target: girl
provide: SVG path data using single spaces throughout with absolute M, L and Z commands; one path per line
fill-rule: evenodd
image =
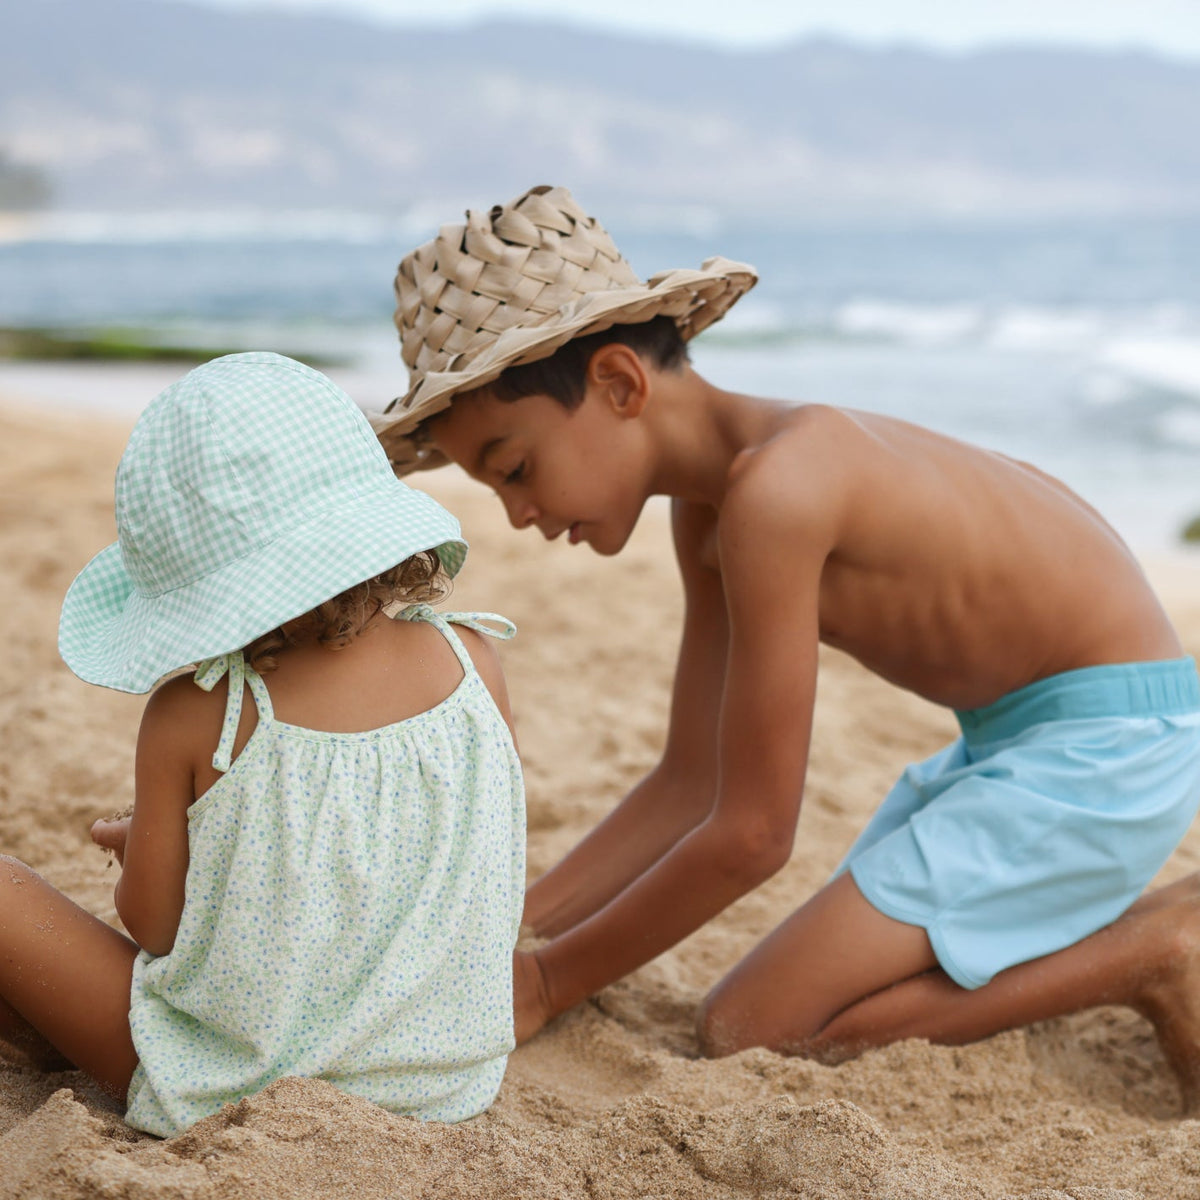
M 440 617 L 425 603 L 441 596 L 467 551 L 453 516 L 395 478 L 364 416 L 328 379 L 301 364 L 269 353 L 229 355 L 200 367 L 158 397 L 138 421 L 117 472 L 117 541 L 85 566 L 66 596 L 60 624 L 60 652 L 81 679 L 125 691 L 146 692 L 167 673 L 198 662 L 198 670 L 163 682 L 147 703 L 137 744 L 134 809 L 128 820 L 97 822 L 92 835 L 123 863 L 115 904 L 131 940 L 80 908 L 11 858 L 0 874 L 0 1035 L 45 1064 L 56 1050 L 126 1102 L 129 1125 L 166 1137 L 284 1075 L 316 1076 L 398 1112 L 451 1122 L 478 1114 L 494 1100 L 512 1044 L 512 956 L 524 892 L 522 779 L 499 662 L 480 633 L 512 636 L 506 621 L 498 634 L 467 615 Z

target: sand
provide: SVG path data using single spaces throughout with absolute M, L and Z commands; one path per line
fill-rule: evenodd
M 698 1058 L 691 1016 L 704 991 L 760 937 L 822 882 L 903 763 L 934 750 L 953 730 L 948 715 L 876 680 L 843 656 L 824 654 L 810 777 L 794 855 L 783 872 L 675 949 L 559 1020 L 512 1056 L 500 1098 L 489 1114 L 454 1127 L 398 1118 L 319 1082 L 285 1079 L 165 1143 L 128 1131 L 115 1108 L 79 1073 L 44 1074 L 0 1057 L 0 1197 L 153 1198 L 542 1198 L 959 1198 L 1047 1200 L 1194 1200 L 1200 1193 L 1200 1122 L 1180 1119 L 1178 1094 L 1146 1022 L 1124 1009 L 1099 1009 L 954 1049 L 907 1041 L 834 1069 L 755 1050 L 715 1062 Z M 522 636 L 502 649 L 528 773 L 530 871 L 536 874 L 551 864 L 657 760 L 664 725 L 681 609 L 663 506 L 651 506 L 625 554 L 613 560 L 509 530 L 495 501 L 463 476 L 444 470 L 419 481 L 459 513 L 473 549 L 451 606 L 502 611 L 519 623 Z M 57 660 L 55 632 L 60 599 L 74 572 L 112 536 L 111 477 L 131 421 L 43 415 L 12 397 L 0 410 L 0 556 L 8 633 L 0 666 L 0 850 L 25 859 L 82 904 L 111 921 L 114 871 L 87 838 L 89 822 L 128 803 L 139 700 L 83 685 Z M 1193 654 L 1200 653 L 1200 558 L 1149 564 Z M 1162 871 L 1164 883 L 1200 866 L 1200 827 Z

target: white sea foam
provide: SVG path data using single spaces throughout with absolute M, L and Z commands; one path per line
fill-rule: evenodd
M 900 344 L 929 347 L 959 344 L 979 344 L 991 349 L 1023 353 L 1096 353 L 1113 334 L 1120 318 L 1085 307 L 1063 308 L 1020 305 L 989 305 L 977 302 L 929 305 L 863 298 L 836 308 L 829 323 L 840 336 L 888 340 Z
M 1053 309 L 1045 307 L 1010 307 L 999 312 L 989 326 L 987 341 L 997 349 L 1028 352 L 1069 352 L 1086 351 L 1096 346 L 1106 333 L 1110 319 L 1098 312 L 1087 309 Z
M 1102 366 L 1138 382 L 1200 399 L 1200 331 L 1190 336 L 1176 337 L 1154 336 L 1130 337 L 1119 340 L 1109 346 L 1100 359 Z
M 795 316 L 777 302 L 752 293 L 732 308 L 712 330 L 714 336 L 736 335 L 740 338 L 761 336 L 774 337 L 798 331 Z
M 916 345 L 940 345 L 964 340 L 978 333 L 984 314 L 978 306 L 970 304 L 928 305 L 905 304 L 864 298 L 847 303 L 833 313 L 832 324 L 834 329 L 845 336 L 878 337 Z

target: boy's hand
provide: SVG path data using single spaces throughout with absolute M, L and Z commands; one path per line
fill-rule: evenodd
M 519 951 L 514 951 L 513 971 L 514 985 L 514 1027 L 516 1044 L 519 1045 L 533 1037 L 545 1025 L 552 1015 L 547 996 L 544 978 L 536 952 Z
M 94 822 L 91 828 L 91 839 L 99 846 L 112 852 L 119 866 L 123 867 L 123 862 L 130 824 L 129 816 L 113 819 L 100 819 Z

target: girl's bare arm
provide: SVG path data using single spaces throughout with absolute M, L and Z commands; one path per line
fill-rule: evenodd
M 162 685 L 149 699 L 140 727 L 135 763 L 135 802 L 124 849 L 122 873 L 115 892 L 115 905 L 124 925 L 139 946 L 153 954 L 164 955 L 172 949 L 184 903 L 184 885 L 188 863 L 188 808 L 195 798 L 195 761 L 204 737 L 211 737 L 215 697 L 199 691 L 186 676 Z

